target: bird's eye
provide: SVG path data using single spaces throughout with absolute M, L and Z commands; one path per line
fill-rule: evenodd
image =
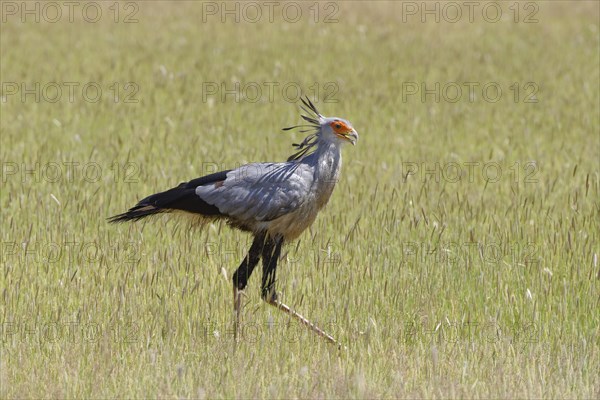
M 341 129 L 341 124 L 340 123 L 336 123 L 335 126 L 336 127 L 334 128 Z

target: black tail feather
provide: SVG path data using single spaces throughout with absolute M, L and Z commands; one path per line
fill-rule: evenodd
M 139 204 L 126 212 L 121 214 L 116 215 L 108 218 L 108 223 L 120 223 L 130 221 L 136 221 L 148 216 L 160 213 L 165 211 L 148 204 L 149 205 L 145 205 Z
M 136 221 L 151 215 L 178 210 L 202 215 L 208 217 L 215 217 L 224 216 L 217 207 L 206 202 L 196 194 L 196 187 L 225 180 L 228 171 L 224 171 L 213 174 L 193 180 L 189 182 L 182 183 L 175 188 L 149 196 L 142 200 L 135 206 L 124 213 L 113 216 L 108 219 L 109 223 L 118 223 L 130 221 Z

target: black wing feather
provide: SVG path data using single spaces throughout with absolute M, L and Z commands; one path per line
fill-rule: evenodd
M 116 223 L 130 221 L 136 221 L 150 215 L 177 210 L 200 214 L 204 216 L 213 217 L 224 216 L 217 207 L 207 203 L 196 194 L 196 187 L 211 184 L 226 180 L 227 174 L 231 170 L 226 170 L 181 183 L 176 187 L 166 191 L 154 194 L 145 198 L 125 213 L 119 214 L 109 218 L 109 223 Z

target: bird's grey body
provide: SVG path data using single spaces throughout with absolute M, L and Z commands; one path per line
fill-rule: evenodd
M 248 164 L 228 172 L 224 181 L 198 186 L 195 190 L 196 194 L 207 203 L 216 206 L 220 212 L 228 216 L 231 224 L 257 234 L 265 230 L 271 237 L 282 237 L 287 241 L 295 239 L 313 223 L 318 213 L 328 202 L 339 176 L 341 164 L 340 146 L 335 143 L 328 143 L 317 148 L 314 152 L 300 160 L 277 163 L 258 163 Z
M 358 135 L 350 123 L 342 118 L 326 118 L 320 114 L 310 100 L 301 99 L 304 105 L 303 110 L 310 115 L 301 115 L 308 124 L 284 129 L 310 128 L 301 132 L 314 131 L 299 144 L 295 145 L 299 151 L 290 157 L 287 162 L 248 164 L 232 170 L 223 171 L 185 182 L 172 189 L 146 197 L 128 211 L 110 218 L 110 222 L 135 221 L 155 214 L 174 211 L 182 211 L 208 219 L 224 219 L 232 226 L 253 233 L 254 239 L 247 255 L 233 275 L 234 303 L 236 314 L 236 327 L 239 320 L 241 307 L 241 295 L 255 267 L 262 257 L 263 267 L 261 295 L 264 300 L 291 315 L 331 342 L 335 340 L 284 304 L 278 301 L 275 289 L 275 273 L 282 245 L 296 238 L 313 223 L 319 212 L 328 202 L 339 178 L 341 166 L 341 146 L 349 142 L 355 145 Z

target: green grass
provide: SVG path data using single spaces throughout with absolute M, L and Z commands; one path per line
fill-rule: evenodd
M 538 23 L 514 23 L 507 3 L 502 3 L 505 19 L 489 24 L 477 14 L 474 22 L 403 22 L 401 3 L 339 3 L 338 23 L 311 23 L 307 13 L 299 22 L 221 23 L 218 17 L 203 19 L 201 2 L 139 3 L 136 24 L 114 23 L 107 3 L 100 22 L 23 23 L 12 15 L 0 26 L 2 101 L 1 105 L 2 231 L 0 394 L 1 398 L 63 397 L 180 398 L 516 397 L 591 398 L 600 396 L 599 292 L 600 272 L 599 69 L 599 7 L 597 2 L 539 2 Z M 242 340 L 234 346 L 231 275 L 249 247 L 250 237 L 218 223 L 198 230 L 184 219 L 162 216 L 144 223 L 110 226 L 105 219 L 130 207 L 142 197 L 212 171 L 248 162 L 286 159 L 299 136 L 278 133 L 299 120 L 297 107 L 276 90 L 272 101 L 264 94 L 257 103 L 204 95 L 203 86 L 207 83 L 298 83 L 310 95 L 319 87 L 321 113 L 350 119 L 361 136 L 356 147 L 345 147 L 342 177 L 328 206 L 298 242 L 286 247 L 277 273 L 281 299 L 328 330 L 348 347 L 340 352 L 259 300 L 259 273 L 250 280 L 244 311 Z M 44 85 L 53 82 L 97 82 L 104 90 L 97 104 L 83 100 L 80 88 L 71 103 L 65 93 L 56 103 L 8 94 L 7 82 Z M 472 103 L 466 93 L 455 103 L 402 95 L 407 83 L 479 82 Z M 126 81 L 137 84 L 136 104 L 113 99 L 115 81 L 123 97 Z M 498 103 L 484 101 L 480 88 L 493 81 L 504 90 Z M 323 102 L 327 82 L 338 84 L 337 102 Z M 524 103 L 527 82 L 537 85 L 537 103 Z M 520 87 L 518 102 L 514 102 L 514 82 Z M 423 173 L 438 166 L 446 173 Z M 122 5 L 120 19 L 130 11 Z

